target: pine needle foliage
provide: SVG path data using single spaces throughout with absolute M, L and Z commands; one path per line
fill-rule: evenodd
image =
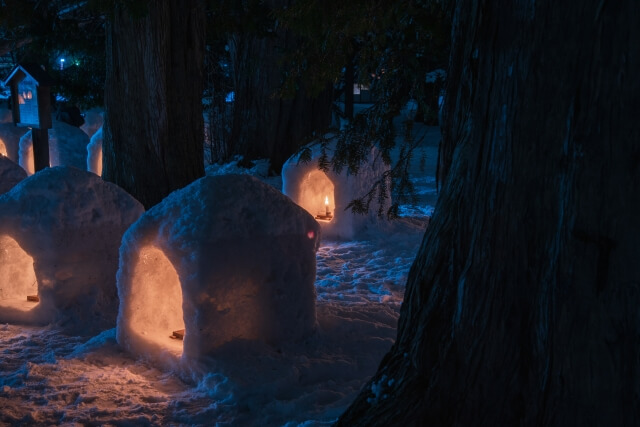
M 339 0 L 298 0 L 290 7 L 273 14 L 303 39 L 298 49 L 288 55 L 290 82 L 282 84 L 285 89 L 298 79 L 310 83 L 310 87 L 319 89 L 328 82 L 333 82 L 339 95 L 352 88 L 346 86 L 349 80 L 345 74 L 349 61 L 353 62 L 355 71 L 354 82 L 370 88 L 374 101 L 372 106 L 349 118 L 340 109 L 336 111 L 340 122 L 348 122 L 341 127 L 333 153 L 321 156 L 318 162 L 318 168 L 325 171 L 331 168 L 338 173 L 346 169 L 348 174 L 357 174 L 364 166 L 372 147 L 377 147 L 380 159 L 391 168 L 376 181 L 368 193 L 351 202 L 348 208 L 357 213 L 367 213 L 376 203 L 379 216 L 397 217 L 399 204 L 416 201 L 414 187 L 410 179 L 409 168 L 415 149 L 421 141 L 415 141 L 413 130 L 413 118 L 406 119 L 397 130 L 394 126 L 394 119 L 410 100 L 418 104 L 419 120 L 431 124 L 437 124 L 438 99 L 445 81 L 428 82 L 427 73 L 437 69 L 445 69 L 448 58 L 451 14 L 451 2 L 434 0 L 403 0 L 392 2 L 381 0 L 357 0 L 346 2 Z M 391 193 L 394 202 L 386 212 L 381 211 Z M 398 131 L 403 133 L 399 148 L 395 146 Z M 400 153 L 392 166 L 392 151 Z

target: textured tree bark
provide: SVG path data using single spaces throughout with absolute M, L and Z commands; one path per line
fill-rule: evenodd
M 203 83 L 204 32 L 205 16 L 203 6 L 199 0 L 150 1 L 148 14 L 142 18 L 133 17 L 119 2 L 115 7 L 114 17 L 107 30 L 107 77 L 105 87 L 105 112 L 103 155 L 103 177 L 125 189 L 148 208 L 156 204 L 172 191 L 181 188 L 204 175 L 202 97 Z
M 640 147 L 640 80 L 636 78 L 640 72 L 640 3 L 632 0 L 613 2 L 586 0 L 580 2 L 459 0 L 456 7 L 448 91 L 444 106 L 443 186 L 436 210 L 409 275 L 396 342 L 375 374 L 337 424 L 342 426 L 407 425 L 495 426 L 500 425 L 638 425 L 640 418 Z
M 275 173 L 279 173 L 284 162 L 314 135 L 319 135 L 329 127 L 331 120 L 331 106 L 333 99 L 333 89 L 330 84 L 319 96 L 312 97 L 303 86 L 299 87 L 292 99 L 284 99 L 278 96 L 288 64 L 283 64 L 282 51 L 290 51 L 297 41 L 288 31 L 276 30 L 271 37 L 259 38 L 252 34 L 236 34 L 231 38 L 230 43 L 235 91 L 230 147 L 232 153 L 242 155 L 249 159 L 267 158 L 271 160 L 271 166 Z M 274 8 L 289 4 L 292 0 L 271 0 L 267 2 Z

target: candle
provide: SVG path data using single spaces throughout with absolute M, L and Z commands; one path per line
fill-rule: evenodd
M 329 208 L 328 203 L 329 205 L 328 196 L 325 196 L 325 212 L 326 216 L 329 216 L 330 214 Z

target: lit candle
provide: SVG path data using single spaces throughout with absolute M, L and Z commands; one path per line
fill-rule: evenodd
M 325 212 L 326 216 L 328 216 L 330 215 L 329 206 L 328 196 L 325 196 Z

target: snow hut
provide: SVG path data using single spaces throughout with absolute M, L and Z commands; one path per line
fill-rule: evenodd
M 123 233 L 144 211 L 142 205 L 123 190 L 88 172 L 69 167 L 56 167 L 45 169 L 23 180 L 0 198 L 0 322 L 30 324 L 60 323 L 68 330 L 82 335 L 115 326 L 118 308 L 117 290 L 115 284 L 118 261 L 118 251 Z
M 306 162 L 300 161 L 300 154 L 295 154 L 286 161 L 282 169 L 283 193 L 310 213 L 321 224 L 323 236 L 338 238 L 351 238 L 369 224 L 377 221 L 377 200 L 373 200 L 369 215 L 354 214 L 349 210 L 345 210 L 350 202 L 367 194 L 388 168 L 377 154 L 377 149 L 372 148 L 369 154 L 367 163 L 362 166 L 357 175 L 349 174 L 346 167 L 339 174 L 330 168 L 326 173 L 318 168 L 318 160 L 322 154 L 321 143 L 314 142 L 305 147 L 311 150 L 311 160 Z M 337 140 L 337 136 L 329 135 L 326 150 L 329 159 L 333 154 Z M 388 198 L 385 207 L 385 212 L 391 202 Z
M 225 344 L 237 340 L 261 341 L 273 346 L 305 338 L 316 328 L 315 299 L 316 252 L 318 247 L 320 227 L 310 215 L 274 188 L 248 175 L 204 176 L 183 189 L 174 192 L 147 212 L 125 232 L 122 242 L 117 282 L 120 301 L 117 329 L 117 341 L 131 351 L 160 361 L 173 360 L 194 360 L 212 353 Z
M 49 133 L 49 138 L 48 142 L 49 150 L 49 158 L 50 166 L 72 166 L 79 169 L 85 170 L 87 165 L 87 147 L 89 143 L 89 136 L 79 128 L 60 121 L 54 120 L 53 127 Z M 29 175 L 33 174 L 35 170 L 33 148 L 32 131 L 28 131 L 20 140 L 19 149 L 19 164 L 26 170 Z
M 26 172 L 18 165 L 0 153 L 0 195 L 7 192 L 13 188 L 14 186 L 27 177 Z

